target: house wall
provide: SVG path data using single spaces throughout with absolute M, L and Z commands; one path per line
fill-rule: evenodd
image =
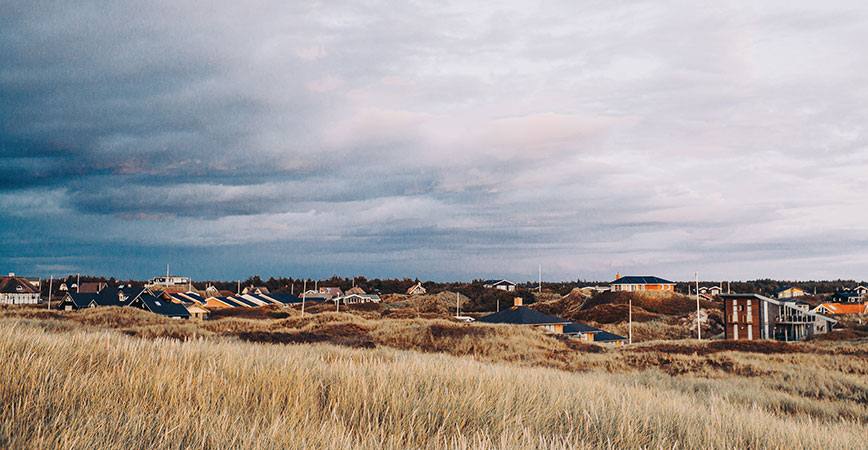
M 0 293 L 0 304 L 34 304 L 38 303 L 39 299 L 39 293 Z
M 551 324 L 549 325 L 537 325 L 536 327 L 552 333 L 561 334 L 563 333 L 563 324 Z
M 740 298 L 736 299 L 725 299 L 724 304 L 725 326 L 725 338 L 729 340 L 735 339 L 746 340 L 756 340 L 764 338 L 763 329 L 764 308 L 767 304 L 756 298 Z
M 611 291 L 628 291 L 632 292 L 639 291 L 666 291 L 670 292 L 674 290 L 674 285 L 668 284 L 611 284 Z

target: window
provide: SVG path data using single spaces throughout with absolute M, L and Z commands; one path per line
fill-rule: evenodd
M 738 307 L 738 311 L 741 312 L 745 311 L 744 310 L 744 305 L 739 305 Z

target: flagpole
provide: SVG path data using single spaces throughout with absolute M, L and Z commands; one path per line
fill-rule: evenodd
M 700 305 L 698 281 L 698 269 L 695 273 L 696 293 L 697 315 L 697 336 L 698 340 L 701 340 L 700 316 Z
M 51 308 L 51 300 L 53 281 L 53 276 L 52 274 L 50 281 L 48 297 L 48 310 L 52 309 Z

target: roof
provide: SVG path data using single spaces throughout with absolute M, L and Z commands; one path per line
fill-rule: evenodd
M 594 334 L 594 342 L 602 342 L 623 341 L 628 339 L 622 336 L 617 335 L 605 331 L 601 331 Z
M 98 293 L 108 285 L 102 282 L 84 282 L 79 285 L 77 289 L 79 293 Z
M 283 305 L 291 304 L 296 303 L 300 303 L 302 299 L 292 294 L 286 294 L 284 293 L 280 294 L 271 293 L 258 296 L 260 297 L 269 299 Z
M 791 286 L 786 286 L 773 291 L 775 294 L 779 293 L 784 292 L 791 289 L 794 290 L 798 290 L 804 292 L 806 292 L 802 289 L 797 287 Z
M 609 283 L 612 284 L 675 284 L 674 282 L 667 280 L 654 276 L 624 276 Z
M 839 292 L 835 292 L 833 296 L 838 298 L 853 299 L 857 299 L 861 298 L 861 296 L 858 292 L 852 291 L 837 291 Z
M 90 303 L 98 295 L 94 293 L 83 293 L 67 292 L 64 297 L 61 301 L 61 303 L 69 299 L 73 305 L 77 308 L 83 308 L 87 307 Z
M 515 285 L 517 284 L 508 280 L 504 279 L 496 280 L 498 279 L 490 279 L 492 280 L 487 280 L 483 281 L 483 285 L 495 285 L 504 284 Z
M 191 292 L 184 293 L 176 292 L 171 292 L 166 294 L 177 302 L 187 304 L 191 303 L 198 304 L 203 304 L 206 300 L 198 294 Z M 155 296 L 159 297 L 160 296 L 155 294 Z
M 0 293 L 31 293 L 29 294 L 39 293 L 39 290 L 32 284 L 23 277 L 11 276 L 0 277 Z
M 724 299 L 752 298 L 771 303 L 775 305 L 788 307 L 798 309 L 807 315 L 816 317 L 831 322 L 837 323 L 837 320 L 809 310 L 795 306 L 799 303 L 794 301 L 787 301 L 783 299 L 772 299 L 759 294 L 723 294 L 720 296 Z M 806 303 L 801 303 L 802 304 L 808 304 Z
M 228 307 L 246 307 L 247 305 L 237 302 L 233 300 L 229 297 L 209 297 L 206 304 L 211 302 L 212 300 L 227 306 Z
M 105 287 L 93 297 L 93 302 L 95 306 L 125 306 L 136 299 L 145 292 L 145 289 L 140 287 L 126 287 L 122 288 L 116 287 Z M 119 292 L 123 292 L 125 299 L 122 303 L 119 298 Z M 146 294 L 151 295 L 149 291 Z
M 345 292 L 347 294 L 365 294 L 365 291 L 361 288 L 357 286 L 355 286 Z
M 159 299 L 149 294 L 143 294 L 136 299 L 141 302 L 148 311 L 158 314 L 171 317 L 190 317 L 190 313 L 184 305 Z
M 417 289 L 422 291 L 423 293 L 427 290 L 422 286 L 422 282 L 416 284 L 409 288 L 406 292 L 407 294 L 411 294 L 417 290 Z
M 563 327 L 563 333 L 567 334 L 586 333 L 594 333 L 601 332 L 602 330 L 585 324 L 572 322 Z
M 849 304 L 835 303 L 823 303 L 818 306 L 818 308 L 822 307 L 827 310 L 829 314 L 862 314 L 868 312 L 868 305 L 856 303 Z
M 523 306 L 516 306 L 476 319 L 480 322 L 493 323 L 501 323 L 525 325 L 570 324 L 570 321 L 553 315 L 545 314 Z

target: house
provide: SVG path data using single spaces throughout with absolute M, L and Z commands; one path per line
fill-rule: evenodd
M 330 300 L 334 298 L 343 296 L 344 294 L 342 290 L 338 287 L 319 287 L 319 293 L 326 295 L 325 299 Z
M 628 339 L 585 324 L 571 322 L 563 327 L 563 333 L 575 338 L 583 340 L 587 342 L 604 343 L 611 343 L 616 345 L 620 345 L 627 343 Z
M 68 311 L 82 309 L 88 307 L 98 294 L 94 293 L 87 293 L 67 292 L 62 298 L 58 307 L 61 310 Z
M 251 307 L 248 304 L 235 301 L 233 297 L 227 296 L 220 296 L 216 297 L 209 297 L 206 301 L 204 306 L 207 309 L 234 308 L 241 307 Z
M 832 295 L 832 299 L 838 302 L 850 303 L 859 302 L 862 300 L 862 296 L 858 292 L 854 291 L 846 290 L 837 291 Z
M 345 294 L 361 294 L 359 295 L 366 294 L 366 293 L 363 289 L 357 286 L 355 286 L 348 290 L 347 290 Z
M 844 314 L 868 314 L 868 302 L 864 303 L 822 303 L 812 310 L 814 313 L 835 315 Z
M 599 332 L 593 334 L 593 342 L 598 343 L 607 343 L 617 345 L 622 345 L 628 342 L 628 339 L 625 337 L 617 335 L 602 330 Z
M 334 299 L 335 302 L 339 302 L 344 304 L 365 303 L 373 302 L 377 303 L 381 301 L 380 297 L 376 294 L 357 294 L 354 293 L 346 295 Z
M 721 294 L 723 290 L 721 286 L 715 286 L 707 287 L 703 286 L 699 288 L 699 294 L 705 294 L 709 296 L 716 296 Z
M 40 290 L 42 285 L 41 278 L 39 277 L 22 277 L 38 290 Z
M 302 297 L 307 301 L 324 301 L 333 299 L 333 297 L 330 297 L 330 294 L 322 292 L 319 290 L 315 290 L 311 289 L 304 292 Z
M 419 282 L 407 290 L 407 295 L 422 295 L 427 293 L 427 290 L 423 287 L 421 282 Z
M 98 293 L 107 286 L 107 283 L 97 282 L 84 282 L 77 288 L 77 292 L 82 293 Z
M 816 334 L 829 332 L 837 321 L 833 319 L 811 311 L 803 304 L 792 301 L 779 300 L 773 299 L 757 294 L 723 294 L 724 304 L 725 339 L 771 339 L 783 341 L 797 341 Z
M 617 273 L 616 280 L 610 283 L 610 288 L 612 292 L 621 291 L 655 291 L 674 292 L 675 283 L 655 276 L 621 276 Z
M 805 291 L 797 287 L 787 286 L 789 287 L 783 287 L 776 290 L 774 292 L 775 297 L 779 299 L 793 298 L 806 295 Z
M 268 288 L 264 286 L 250 286 L 244 288 L 241 293 L 244 294 L 268 294 L 269 292 Z
M 852 289 L 852 291 L 857 293 L 858 294 L 862 297 L 868 297 L 868 287 L 867 287 L 860 285 Z
M 183 304 L 192 304 L 203 305 L 207 299 L 194 292 L 179 293 L 181 292 L 164 292 L 162 297 L 173 302 Z M 155 293 L 155 296 L 160 296 Z
M 477 322 L 525 325 L 541 329 L 551 333 L 560 334 L 564 333 L 564 327 L 573 322 L 556 316 L 545 314 L 523 306 L 521 297 L 516 297 L 514 301 L 514 306 L 510 308 L 477 319 Z
M 145 287 L 149 289 L 160 288 L 166 291 L 179 292 L 186 292 L 192 290 L 191 280 L 187 277 L 179 277 L 171 275 L 173 276 L 160 276 L 149 280 Z
M 207 319 L 210 314 L 210 311 L 196 304 L 182 304 L 187 310 L 190 315 L 190 318 L 197 320 L 203 320 Z
M 127 305 L 172 318 L 189 319 L 192 315 L 184 305 L 165 300 L 154 296 L 149 293 L 144 293 L 138 296 Z
M 58 288 L 59 291 L 78 291 L 78 284 L 72 280 L 63 280 L 65 281 L 61 282 Z
M 243 294 L 243 295 L 208 297 L 203 304 L 206 309 L 217 308 L 248 308 L 271 305 L 288 305 L 302 302 L 299 298 L 291 294 L 264 294 L 260 295 L 252 294 Z
M 510 281 L 505 279 L 497 280 L 493 279 L 483 281 L 483 287 L 488 288 L 493 288 L 506 291 L 511 292 L 515 291 L 516 283 Z
M 24 277 L 18 277 L 13 273 L 9 273 L 9 275 L 4 277 L 0 277 L 0 304 L 37 304 L 40 299 L 40 292 L 38 288 L 32 284 Z
M 602 331 L 602 330 L 585 324 L 573 322 L 570 322 L 563 327 L 563 333 L 570 336 L 589 342 L 593 342 L 594 334 Z

